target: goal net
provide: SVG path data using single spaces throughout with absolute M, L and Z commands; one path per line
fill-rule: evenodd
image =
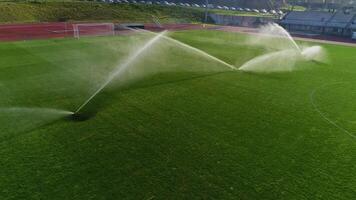
M 74 38 L 78 38 L 78 39 L 83 36 L 102 36 L 115 35 L 114 24 L 112 23 L 87 23 L 85 24 L 73 24 L 73 30 Z

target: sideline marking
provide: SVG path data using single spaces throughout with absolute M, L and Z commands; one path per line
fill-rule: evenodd
M 337 85 L 345 83 L 346 82 L 336 82 L 338 83 L 326 84 L 325 84 L 321 86 L 316 88 L 310 92 L 310 99 L 311 103 L 316 111 L 321 115 L 321 117 L 329 123 L 337 128 L 351 137 L 355 139 L 356 139 L 356 135 L 355 135 L 333 121 L 329 118 L 319 109 L 317 105 L 314 101 L 314 96 L 317 91 L 328 86 L 335 85 Z

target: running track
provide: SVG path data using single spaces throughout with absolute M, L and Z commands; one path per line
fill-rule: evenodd
M 54 22 L 52 23 L 22 24 L 10 24 L 0 25 L 0 41 L 11 41 L 26 40 L 41 39 L 58 38 L 73 37 L 73 28 L 72 23 L 60 22 Z M 159 27 L 155 24 L 145 24 L 145 29 L 158 32 L 158 31 L 167 30 L 175 31 L 180 30 L 189 30 L 208 29 L 212 29 L 230 32 L 237 32 L 251 34 L 255 34 L 258 32 L 256 28 L 237 27 L 229 26 L 216 26 L 212 25 L 204 26 L 200 24 L 165 24 Z M 296 38 L 302 40 L 319 42 L 345 45 L 352 46 L 356 46 L 356 41 L 350 39 L 331 36 L 316 36 L 310 37 L 302 35 L 292 35 Z M 88 27 L 81 30 L 81 34 L 88 35 L 94 35 L 103 30 L 102 28 L 95 27 Z M 115 32 L 117 34 L 124 34 L 128 31 L 123 29 Z
M 73 23 L 56 22 L 54 23 L 49 23 L 27 24 L 16 24 L 0 25 L 0 41 L 11 41 L 26 40 L 39 39 L 58 38 L 73 37 Z M 145 24 L 145 28 L 152 31 L 171 30 L 181 30 L 202 29 L 203 27 L 202 25 L 194 24 L 173 24 L 163 25 L 162 27 L 158 27 L 154 24 Z M 81 34 L 89 35 L 93 34 L 97 34 L 98 32 L 103 31 L 101 27 L 97 27 L 83 27 L 81 30 Z M 128 30 L 121 30 L 115 32 L 117 34 L 123 33 Z

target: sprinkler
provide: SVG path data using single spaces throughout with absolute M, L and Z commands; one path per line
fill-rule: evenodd
M 77 122 L 81 121 L 85 121 L 88 120 L 91 116 L 87 114 L 80 113 L 76 112 L 78 113 L 74 113 L 70 115 L 69 115 L 68 119 L 72 121 L 79 121 Z
M 144 52 L 146 51 L 166 33 L 166 31 L 164 31 L 162 32 L 151 39 L 143 46 L 137 51 L 132 54 L 125 62 L 117 67 L 110 75 L 106 80 L 83 104 L 82 103 L 73 115 L 75 120 L 76 119 L 77 119 L 79 115 L 79 119 L 82 119 L 81 115 L 77 114 L 86 106 L 86 105 L 90 103 L 92 99 L 100 93 L 106 86 L 110 84 L 113 79 L 121 74 L 125 72 L 125 71 L 131 64 L 133 62 Z M 81 121 L 83 121 L 84 120 L 79 120 Z M 84 117 L 87 118 L 89 117 Z

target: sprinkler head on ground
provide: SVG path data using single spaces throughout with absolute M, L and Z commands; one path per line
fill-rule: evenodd
M 74 113 L 70 115 L 68 119 L 72 121 L 85 121 L 89 119 L 90 119 L 91 116 L 87 114 L 79 113 Z

